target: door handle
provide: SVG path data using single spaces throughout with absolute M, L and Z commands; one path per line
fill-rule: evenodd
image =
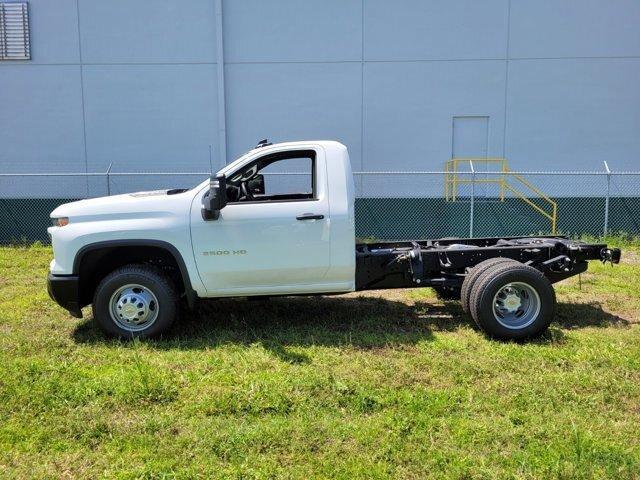
M 295 218 L 298 220 L 319 220 L 324 219 L 324 215 L 320 214 L 309 213 L 305 213 L 300 215 L 299 215 Z

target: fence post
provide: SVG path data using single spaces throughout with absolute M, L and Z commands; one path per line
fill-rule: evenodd
M 607 186 L 605 202 L 604 226 L 604 236 L 606 236 L 608 232 L 609 214 L 610 192 L 611 172 L 608 166 L 607 160 L 603 162 L 607 173 Z
M 474 213 L 475 191 L 475 171 L 472 160 L 469 161 L 472 174 L 472 181 L 471 183 L 472 187 L 471 191 L 470 210 L 470 238 L 472 238 L 474 234 Z
M 508 169 L 507 164 L 507 162 L 505 158 L 503 158 L 500 163 L 501 165 L 501 170 L 502 174 L 500 177 L 500 201 L 504 203 L 505 193 L 505 173 Z
M 110 196 L 110 173 L 112 166 L 113 162 L 111 162 L 106 172 L 107 186 L 107 196 Z

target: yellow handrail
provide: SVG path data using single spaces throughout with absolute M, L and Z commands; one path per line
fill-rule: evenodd
M 500 187 L 500 200 L 504 202 L 505 192 L 508 190 L 550 221 L 552 234 L 556 234 L 557 222 L 557 203 L 519 174 L 510 171 L 506 158 L 454 158 L 445 162 L 445 201 L 456 201 L 457 197 L 459 184 L 487 183 L 497 183 Z M 466 163 L 470 162 L 479 163 L 499 163 L 501 175 L 495 179 L 475 179 L 475 174 L 472 180 L 461 179 L 457 176 L 459 172 L 458 165 L 463 162 Z M 511 178 L 519 182 L 545 202 L 549 204 L 551 208 L 551 212 L 547 211 L 535 203 L 522 192 L 508 183 L 506 178 Z M 463 172 L 468 175 L 470 172 Z
M 551 228 L 552 234 L 556 234 L 557 220 L 557 203 L 520 175 L 509 172 L 513 178 L 515 178 L 535 193 L 541 198 L 551 205 L 552 211 L 551 215 L 545 212 L 545 216 L 550 219 L 551 223 Z M 527 203 L 533 203 L 528 201 Z
M 512 186 L 507 184 L 506 188 L 515 194 L 519 198 L 524 201 L 541 214 L 550 220 L 553 220 L 553 216 L 537 205 L 533 202 L 524 194 Z
M 506 159 L 498 157 L 468 157 L 466 158 L 453 158 L 445 162 L 445 197 L 446 201 L 456 201 L 458 190 L 458 184 L 472 183 L 471 181 L 459 179 L 458 168 L 459 163 L 467 163 L 471 162 L 482 163 L 499 163 L 501 171 L 507 171 Z M 500 196 L 502 202 L 504 199 L 504 177 L 497 180 L 488 180 L 483 183 L 501 183 Z
M 522 183 L 535 193 L 546 201 L 551 204 L 555 204 L 556 203 L 545 194 L 519 174 L 516 174 L 510 171 L 506 171 L 511 177 L 516 179 Z

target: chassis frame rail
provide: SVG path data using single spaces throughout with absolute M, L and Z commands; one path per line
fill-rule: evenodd
M 534 237 L 472 238 L 468 239 L 444 239 L 366 243 L 356 244 L 356 290 L 422 287 L 428 286 L 460 288 L 469 270 L 482 261 L 498 257 L 509 258 L 538 269 L 553 283 L 557 282 L 586 271 L 590 260 L 599 260 L 603 262 L 619 263 L 621 254 L 620 249 L 608 248 L 606 244 L 590 244 L 570 239 L 564 236 L 538 236 Z

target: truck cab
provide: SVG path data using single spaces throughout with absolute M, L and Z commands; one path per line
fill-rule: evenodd
M 48 279 L 48 290 L 51 296 L 74 316 L 82 317 L 82 307 L 93 303 L 96 318 L 99 288 L 108 275 L 131 266 L 144 267 L 147 276 L 162 275 L 168 279 L 170 288 L 192 306 L 197 298 L 349 292 L 355 290 L 354 219 L 354 187 L 347 147 L 335 141 L 309 141 L 259 145 L 192 189 L 143 192 L 83 200 L 62 205 L 51 213 L 53 225 L 49 228 L 54 254 Z M 156 323 L 154 308 L 158 310 L 159 300 L 146 293 L 143 284 L 132 287 L 117 305 L 118 293 L 106 313 L 121 322 L 106 331 L 120 336 L 144 331 L 139 327 Z M 223 177 L 225 183 L 224 208 L 207 215 L 205 205 L 212 191 L 212 182 Z M 129 318 L 118 318 L 128 305 Z M 134 312 L 133 304 L 142 306 Z
M 193 188 L 142 192 L 83 200 L 62 205 L 51 213 L 53 225 L 49 228 L 54 254 L 47 283 L 50 296 L 74 316 L 81 317 L 83 306 L 92 305 L 93 318 L 107 334 L 123 338 L 159 336 L 171 326 L 182 303 L 192 307 L 198 298 L 333 294 L 369 289 L 433 287 L 441 297 L 460 299 L 464 308 L 487 334 L 501 339 L 521 339 L 539 335 L 550 325 L 556 307 L 552 284 L 586 270 L 588 260 L 619 262 L 620 251 L 601 244 L 587 244 L 559 236 L 514 238 L 422 239 L 356 244 L 354 213 L 355 191 L 347 147 L 335 141 L 312 141 L 271 144 L 265 141 Z

